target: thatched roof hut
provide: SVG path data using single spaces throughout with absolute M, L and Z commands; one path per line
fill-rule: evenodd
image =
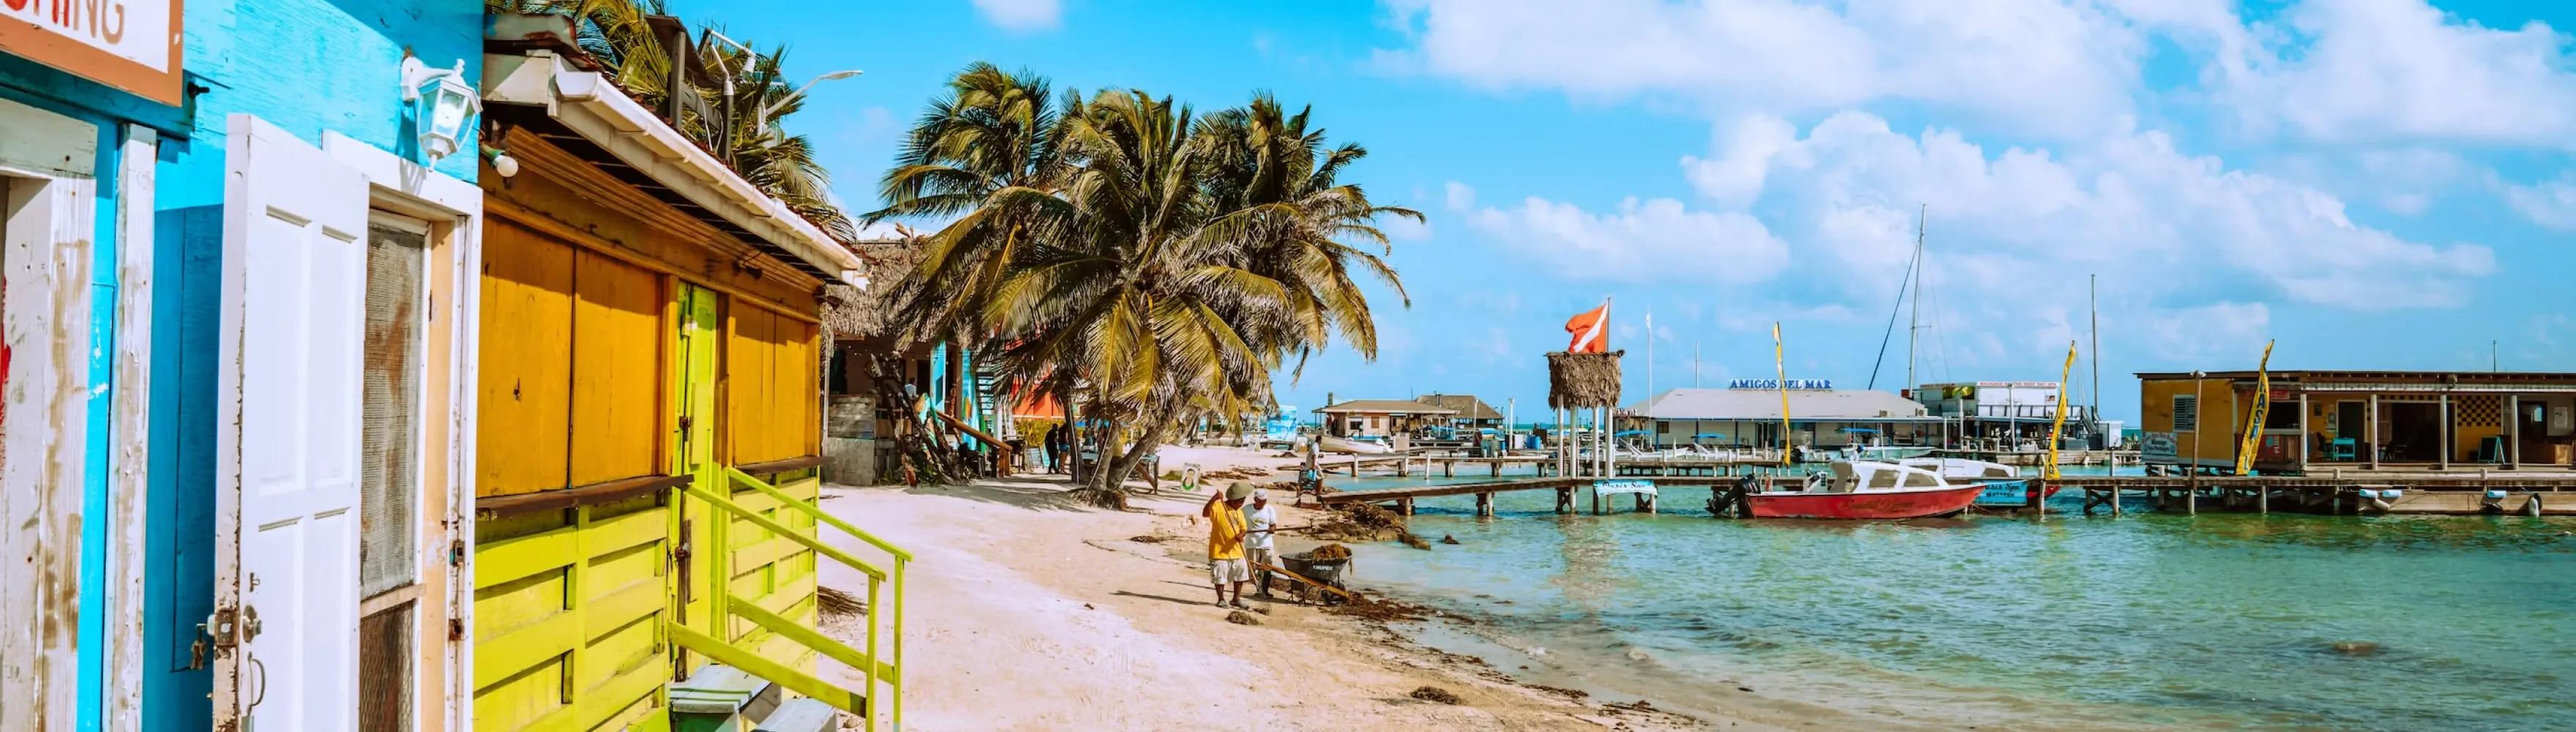
M 1550 377 L 1550 408 L 1561 409 L 1616 405 L 1621 397 L 1621 377 L 1620 360 L 1625 351 L 1612 351 L 1601 353 L 1582 353 L 1552 352 L 1547 354 Z
M 916 268 L 919 260 L 919 246 L 908 238 L 861 242 L 853 247 L 868 264 L 869 286 L 864 290 L 847 285 L 829 284 L 824 288 L 822 318 L 827 340 L 867 340 L 889 335 L 889 325 L 886 321 L 892 309 L 891 297 Z

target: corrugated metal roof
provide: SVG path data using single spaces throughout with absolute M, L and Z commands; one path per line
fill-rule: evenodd
M 1351 400 L 1314 410 L 1320 413 L 1390 413 L 1424 415 L 1445 415 L 1454 414 L 1455 410 L 1440 407 L 1411 400 Z
M 1776 420 L 1781 418 L 1781 392 L 1773 390 L 1682 388 L 1668 390 L 1630 408 L 1630 413 L 1650 419 L 1677 420 Z M 1789 390 L 1788 395 L 1790 415 L 1794 420 L 1904 420 L 1928 418 L 1922 405 L 1891 392 L 1868 390 Z

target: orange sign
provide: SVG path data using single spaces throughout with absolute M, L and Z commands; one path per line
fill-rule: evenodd
M 0 50 L 165 104 L 176 105 L 182 100 L 182 0 L 0 0 Z

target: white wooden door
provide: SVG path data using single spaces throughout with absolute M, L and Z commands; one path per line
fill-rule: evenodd
M 368 186 L 362 175 L 290 134 L 252 116 L 229 117 L 218 385 L 216 617 L 209 627 L 219 643 L 215 684 L 216 728 L 238 717 L 242 732 L 353 729 L 356 722 L 361 395 Z

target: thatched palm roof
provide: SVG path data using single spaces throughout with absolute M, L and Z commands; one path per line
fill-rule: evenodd
M 868 264 L 869 285 L 866 290 L 839 284 L 826 285 L 824 293 L 823 321 L 829 340 L 863 340 L 886 336 L 889 329 L 886 319 L 892 308 L 888 299 L 916 269 L 920 255 L 917 243 L 910 239 L 885 239 L 858 243 L 852 247 Z
M 1621 397 L 1621 377 L 1620 360 L 1625 351 L 1613 351 L 1604 353 L 1579 353 L 1553 352 L 1547 354 L 1550 376 L 1549 407 L 1561 409 L 1616 405 Z
M 1416 401 L 1426 404 L 1456 411 L 1455 418 L 1465 420 L 1501 420 L 1505 415 L 1473 395 L 1429 394 L 1417 397 Z

